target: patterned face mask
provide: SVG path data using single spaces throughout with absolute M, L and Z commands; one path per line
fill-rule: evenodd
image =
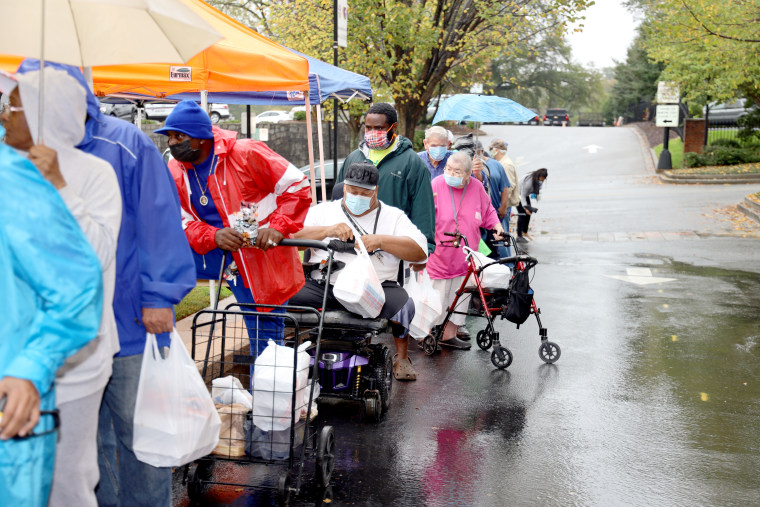
M 365 135 L 364 138 L 365 142 L 370 149 L 381 150 L 387 149 L 391 145 L 391 140 L 389 140 L 387 135 L 393 127 L 393 125 L 386 130 L 371 130 L 365 131 Z

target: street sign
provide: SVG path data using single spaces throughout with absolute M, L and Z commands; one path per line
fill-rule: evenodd
M 338 22 L 338 37 L 337 41 L 339 47 L 347 47 L 347 36 L 348 14 L 348 7 L 347 0 L 337 0 L 338 14 L 337 18 Z
M 679 124 L 679 105 L 675 104 L 676 105 L 656 105 L 656 120 L 655 125 L 658 127 L 677 127 Z
M 676 104 L 680 102 L 680 90 L 678 86 L 672 83 L 662 81 L 658 82 L 657 94 L 657 98 L 656 102 L 659 104 Z
M 470 89 L 470 93 L 475 94 L 482 94 L 483 92 L 483 84 L 481 83 L 475 83 L 471 85 Z

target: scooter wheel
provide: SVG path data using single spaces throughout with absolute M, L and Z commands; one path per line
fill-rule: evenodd
M 545 363 L 549 364 L 553 364 L 560 358 L 561 354 L 561 350 L 559 346 L 555 343 L 550 341 L 545 341 L 540 344 L 539 350 L 539 356 Z
M 486 330 L 482 330 L 477 333 L 476 340 L 479 347 L 483 350 L 488 350 L 492 345 L 493 339 L 490 333 L 489 334 Z
M 436 352 L 437 346 L 436 339 L 431 335 L 427 335 L 423 340 L 422 344 L 423 350 L 426 355 L 431 356 Z
M 364 399 L 365 418 L 370 421 L 375 422 L 379 422 L 381 415 L 381 410 L 379 402 L 374 396 L 369 396 Z
M 491 356 L 491 361 L 494 366 L 500 369 L 504 369 L 508 367 L 512 362 L 513 358 L 512 354 L 506 347 L 494 347 Z

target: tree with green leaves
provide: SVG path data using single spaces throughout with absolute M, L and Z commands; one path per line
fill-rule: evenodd
M 647 40 L 646 47 L 650 57 L 664 64 L 662 79 L 678 82 L 685 100 L 695 100 L 703 103 L 708 100 L 724 101 L 742 96 L 760 104 L 760 0 L 630 0 L 629 4 L 640 8 L 651 22 L 647 26 Z
M 341 50 L 341 67 L 369 76 L 374 87 L 388 88 L 399 115 L 400 132 L 412 139 L 415 127 L 424 117 L 427 105 L 444 79 L 451 73 L 466 69 L 470 76 L 481 76 L 488 70 L 489 62 L 498 55 L 508 53 L 512 45 L 540 34 L 562 34 L 570 23 L 580 20 L 580 12 L 591 4 L 591 0 L 354 0 L 349 6 L 348 48 Z M 258 11 L 266 21 L 259 25 L 268 36 L 279 42 L 321 59 L 331 61 L 332 51 L 332 0 L 270 0 Z M 250 2 L 229 0 L 225 2 L 210 2 L 219 8 L 226 3 L 240 8 L 267 1 Z
M 625 62 L 616 63 L 613 71 L 614 81 L 607 104 L 604 105 L 605 112 L 615 116 L 625 115 L 629 107 L 643 101 L 654 102 L 658 84 L 664 65 L 651 60 L 646 49 L 646 40 L 647 28 L 644 23 L 638 30 L 638 34 L 627 51 L 627 56 Z

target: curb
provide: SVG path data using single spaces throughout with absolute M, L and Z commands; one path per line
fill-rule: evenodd
M 678 174 L 668 170 L 658 174 L 659 179 L 664 183 L 683 184 L 743 184 L 760 183 L 760 174 L 748 174 L 744 175 L 736 174 Z
M 749 218 L 760 224 L 760 204 L 749 198 L 745 197 L 744 201 L 738 204 L 737 207 L 739 211 Z

